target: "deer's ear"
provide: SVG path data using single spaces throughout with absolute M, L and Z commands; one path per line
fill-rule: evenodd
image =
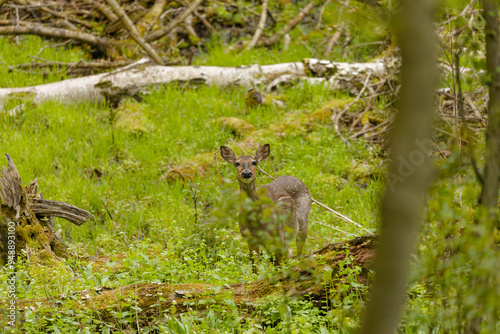
M 270 145 L 268 144 L 267 144 L 260 146 L 256 153 L 255 157 L 258 162 L 265 160 L 269 155 L 270 153 Z
M 234 154 L 233 150 L 225 146 L 221 146 L 220 148 L 220 152 L 223 159 L 228 162 L 233 163 L 235 162 L 236 158 L 235 154 Z

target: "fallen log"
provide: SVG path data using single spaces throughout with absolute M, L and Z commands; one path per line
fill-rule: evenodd
M 215 286 L 207 284 L 158 284 L 146 283 L 134 284 L 113 289 L 101 287 L 95 290 L 86 290 L 70 296 L 62 295 L 53 298 L 33 301 L 27 300 L 19 302 L 20 309 L 42 310 L 55 307 L 64 307 L 64 300 L 77 301 L 77 303 L 71 302 L 72 309 L 79 307 L 92 310 L 98 314 L 101 321 L 115 321 L 113 313 L 127 311 L 142 310 L 139 315 L 142 321 L 147 321 L 153 318 L 159 319 L 159 309 L 168 314 L 174 307 L 177 313 L 187 312 L 190 308 L 202 311 L 212 306 L 227 308 L 227 299 L 231 299 L 242 314 L 250 314 L 258 303 L 266 296 L 287 296 L 291 298 L 306 298 L 319 306 L 327 306 L 331 298 L 342 298 L 342 293 L 336 292 L 341 284 L 349 284 L 348 278 L 353 272 L 345 269 L 357 269 L 356 284 L 368 286 L 370 278 L 370 269 L 374 260 L 378 240 L 378 236 L 364 236 L 350 240 L 329 245 L 304 258 L 298 265 L 280 275 L 248 283 Z M 364 292 L 352 286 L 349 292 L 356 291 L 363 296 Z M 133 304 L 126 301 L 135 300 Z M 348 255 L 350 261 L 345 261 Z
M 67 257 L 67 248 L 54 232 L 54 217 L 59 217 L 67 220 L 77 225 L 81 225 L 94 216 L 89 212 L 64 202 L 43 199 L 38 192 L 37 179 L 33 180 L 28 187 L 23 188 L 21 178 L 11 157 L 5 153 L 8 164 L 7 168 L 2 168 L 0 180 L 0 265 L 6 264 L 9 255 L 15 254 L 15 258 L 21 255 L 21 250 L 35 254 L 43 252 L 45 256 L 54 257 Z M 15 252 L 9 253 L 7 235 L 15 235 Z
M 269 89 L 285 82 L 290 82 L 301 78 L 312 84 L 329 84 L 335 89 L 359 90 L 360 83 L 364 82 L 368 74 L 371 80 L 379 80 L 388 76 L 390 68 L 386 62 L 380 61 L 369 63 L 343 63 L 310 59 L 306 59 L 301 62 L 285 63 L 270 65 L 255 65 L 235 67 L 195 66 L 178 66 L 174 67 L 153 65 L 145 58 L 133 64 L 110 72 L 35 86 L 15 88 L 0 88 L 0 111 L 9 99 L 27 99 L 37 103 L 48 100 L 59 100 L 66 103 L 91 102 L 99 102 L 107 98 L 133 95 L 150 87 L 174 82 L 226 86 L 237 85 L 249 88 L 261 85 L 267 85 Z

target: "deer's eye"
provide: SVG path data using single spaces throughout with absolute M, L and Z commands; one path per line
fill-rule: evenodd
M 238 163 L 237 161 L 235 164 L 236 167 L 239 167 L 240 165 L 239 161 Z
M 256 166 L 257 164 L 256 160 L 255 162 L 254 160 L 252 163 L 253 166 Z

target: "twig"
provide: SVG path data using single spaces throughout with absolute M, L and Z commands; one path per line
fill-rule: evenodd
M 353 236 L 359 237 L 359 235 L 353 233 L 347 232 L 330 225 L 325 224 L 321 222 L 313 220 L 309 220 L 310 222 L 318 224 L 335 230 L 343 233 L 346 234 L 355 235 Z
M 435 125 L 434 129 L 439 132 L 441 132 L 441 133 L 453 138 L 458 139 L 458 136 L 454 134 L 440 128 L 436 126 Z M 467 139 L 463 139 L 461 140 L 467 143 L 468 141 Z
M 376 137 L 392 129 L 390 128 L 392 127 L 387 127 L 383 129 L 370 135 L 365 137 L 365 139 L 369 139 L 375 137 Z
M 315 6 L 314 1 L 311 1 L 292 21 L 278 32 L 269 38 L 263 39 L 260 40 L 259 45 L 269 46 L 273 45 L 279 41 L 284 35 L 288 33 L 305 18 L 308 14 Z
M 267 10 L 268 0 L 262 0 L 262 11 L 258 25 L 252 39 L 251 40 L 247 46 L 247 50 L 250 50 L 255 47 L 260 38 L 265 26 L 266 21 L 267 17 Z
M 178 25 L 184 21 L 190 14 L 196 10 L 196 8 L 205 0 L 194 0 L 181 14 L 176 17 L 171 21 L 164 27 L 150 34 L 143 39 L 148 42 L 154 41 L 161 38 L 167 34 L 171 31 Z
M 390 119 L 388 119 L 383 122 L 375 126 L 361 131 L 350 136 L 349 139 L 353 139 L 358 137 L 362 135 L 372 131 L 385 125 L 390 122 Z
M 369 72 L 367 76 L 363 85 L 363 87 L 355 99 L 351 102 L 345 105 L 345 106 L 342 111 L 336 114 L 331 116 L 331 120 L 334 125 L 334 127 L 335 131 L 344 142 L 348 143 L 348 141 L 341 135 L 338 123 L 343 114 L 349 110 L 351 106 L 358 102 L 366 89 L 368 84 L 368 82 L 371 76 L 371 72 Z
M 134 24 L 128 16 L 119 5 L 116 0 L 106 0 L 107 2 L 112 8 L 114 12 L 119 18 L 124 26 L 128 31 L 130 35 L 146 52 L 158 65 L 164 65 L 164 62 L 154 49 L 141 37 Z
M 371 235 L 372 233 L 362 226 L 349 218 L 332 209 L 324 204 L 312 198 L 312 201 L 325 209 L 333 213 L 339 218 L 345 221 L 353 224 L 358 227 L 362 229 L 366 232 Z

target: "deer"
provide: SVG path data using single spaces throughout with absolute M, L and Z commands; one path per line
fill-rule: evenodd
M 285 256 L 292 257 L 292 252 L 289 245 L 295 238 L 297 249 L 297 257 L 302 255 L 308 232 L 308 222 L 312 199 L 309 189 L 301 180 L 294 176 L 279 176 L 270 183 L 257 188 L 255 184 L 257 167 L 259 163 L 266 159 L 270 154 L 270 144 L 264 144 L 257 149 L 255 156 L 248 155 L 236 156 L 231 148 L 224 146 L 220 146 L 220 153 L 223 159 L 233 165 L 236 169 L 240 190 L 254 205 L 250 208 L 242 206 L 240 210 L 238 222 L 241 235 L 248 244 L 253 272 L 257 273 L 257 265 L 260 258 L 260 248 L 263 247 L 273 253 L 275 266 L 279 266 Z

